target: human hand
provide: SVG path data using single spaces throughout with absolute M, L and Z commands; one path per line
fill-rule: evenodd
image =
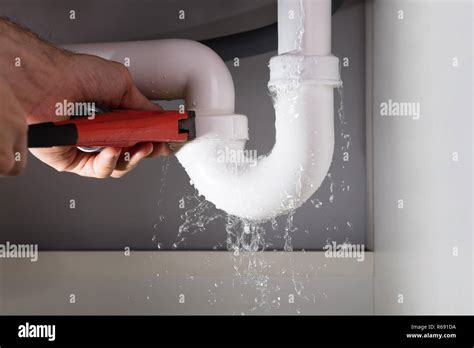
M 14 96 L 9 87 L 3 79 L 0 79 L 0 165 L 0 176 L 7 176 L 18 175 L 24 168 L 26 164 L 26 149 L 27 125 L 24 111 L 23 110 Z
M 127 69 L 121 64 L 105 60 L 98 57 L 87 55 L 68 55 L 64 64 L 68 70 L 56 87 L 43 102 L 36 106 L 33 114 L 28 117 L 30 121 L 48 121 L 55 112 L 54 104 L 64 99 L 64 91 L 68 91 L 68 101 L 77 102 L 93 100 L 99 104 L 115 109 L 119 108 L 147 110 L 160 109 L 160 107 L 152 103 L 137 90 Z M 117 148 L 109 147 L 98 153 L 85 153 L 74 147 L 58 147 L 29 150 L 39 159 L 60 171 L 66 171 L 89 177 L 104 178 L 111 177 L 118 178 L 133 170 L 142 158 L 171 154 L 165 143 L 140 143 L 131 148 Z
M 21 59 L 21 66 L 7 65 L 0 71 L 10 82 L 13 91 L 26 113 L 28 124 L 61 120 L 55 113 L 55 104 L 64 102 L 93 102 L 112 108 L 151 110 L 161 108 L 152 103 L 138 91 L 127 68 L 121 64 L 90 55 L 74 54 L 54 47 L 42 41 L 32 34 L 23 30 L 8 22 L 0 22 L 0 61 L 4 61 L 7 55 L 11 56 L 11 52 Z M 121 177 L 133 169 L 142 158 L 171 154 L 168 146 L 163 143 L 142 143 L 130 148 L 106 148 L 100 153 L 85 153 L 74 147 L 58 147 L 29 150 L 38 158 L 59 171 L 65 171 L 96 178 Z

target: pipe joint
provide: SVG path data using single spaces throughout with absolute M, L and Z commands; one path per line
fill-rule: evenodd
M 333 55 L 325 56 L 307 56 L 299 54 L 285 54 L 271 58 L 270 63 L 270 77 L 269 86 L 292 83 L 323 85 L 335 87 L 339 87 L 342 83 L 340 77 L 339 59 Z
M 237 140 L 249 140 L 248 131 L 248 120 L 245 115 L 235 114 L 230 115 L 204 115 L 196 117 L 196 131 L 198 139 L 213 139 L 228 140 L 232 141 Z

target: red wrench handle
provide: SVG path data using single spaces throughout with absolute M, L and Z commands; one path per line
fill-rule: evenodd
M 121 147 L 129 147 L 141 142 L 185 142 L 195 138 L 195 115 L 193 111 L 184 112 L 174 111 L 151 111 L 129 110 L 114 110 L 104 113 L 96 114 L 94 118 L 88 117 L 79 118 L 55 123 L 46 123 L 31 125 L 28 133 L 29 147 L 44 147 L 74 145 L 84 147 L 108 146 Z

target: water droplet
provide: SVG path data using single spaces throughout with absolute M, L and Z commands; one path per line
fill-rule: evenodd
M 271 223 L 272 229 L 276 231 L 278 228 L 278 223 L 276 219 L 277 218 L 273 218 L 271 221 Z
M 244 224 L 244 233 L 246 234 L 250 234 L 251 230 L 250 232 L 250 227 L 247 223 L 245 226 Z

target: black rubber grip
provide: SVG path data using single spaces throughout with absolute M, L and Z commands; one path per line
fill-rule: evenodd
M 45 123 L 30 125 L 28 128 L 28 148 L 38 148 L 58 146 L 71 146 L 77 144 L 78 136 L 77 127 L 73 124 L 57 125 L 51 122 L 49 123 Z

